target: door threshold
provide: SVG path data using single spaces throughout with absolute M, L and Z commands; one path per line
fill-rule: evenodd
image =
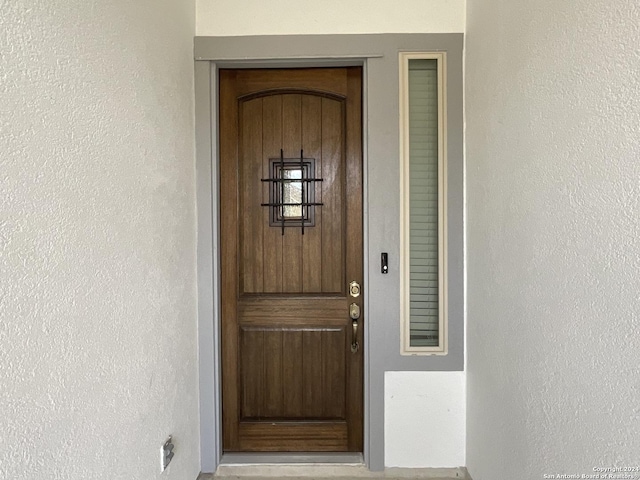
M 318 478 L 343 477 L 341 478 L 367 477 L 370 472 L 365 465 L 361 453 L 224 453 L 221 462 L 213 478 L 229 478 L 256 477 L 280 479 L 288 477 L 297 480 L 307 477 Z
M 359 480 L 471 480 L 465 467 L 449 468 L 386 468 L 382 471 L 371 471 L 362 463 L 362 454 L 318 454 L 312 453 L 290 454 L 271 454 L 267 453 L 247 454 L 230 453 L 223 455 L 221 463 L 214 474 L 201 474 L 198 480 Z
M 308 464 L 315 465 L 337 465 L 360 466 L 364 465 L 363 457 L 361 453 L 344 452 L 324 453 L 307 452 L 293 453 L 277 453 L 223 453 L 219 466 L 236 466 L 240 467 L 254 465 L 274 465 L 279 466 Z

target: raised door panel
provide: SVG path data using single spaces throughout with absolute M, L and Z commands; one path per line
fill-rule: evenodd
M 308 420 L 345 420 L 346 384 L 345 354 L 347 337 L 344 327 L 327 328 L 323 327 L 273 328 L 252 326 L 241 328 L 241 360 L 242 398 L 241 421 Z

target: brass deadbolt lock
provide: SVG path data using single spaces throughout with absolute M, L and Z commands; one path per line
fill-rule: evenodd
M 354 298 L 359 296 L 360 294 L 360 285 L 356 281 L 352 281 L 349 285 L 349 294 Z

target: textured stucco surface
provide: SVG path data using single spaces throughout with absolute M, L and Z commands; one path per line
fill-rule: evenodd
M 278 35 L 303 34 L 405 33 L 444 33 L 463 32 L 465 20 L 465 0 L 377 0 L 373 2 L 369 0 L 273 0 L 269 1 L 257 0 L 196 0 L 197 21 L 196 32 L 199 36 Z
M 168 434 L 174 434 L 177 454 L 163 479 L 195 480 L 198 472 L 198 442 L 195 261 L 195 211 L 193 143 L 193 79 L 192 42 L 195 22 L 193 1 L 181 0 L 99 2 L 80 0 L 0 0 L 0 478 L 9 480 L 36 479 L 159 479 L 159 449 Z
M 468 249 L 468 420 L 467 465 L 474 480 L 539 479 L 545 474 L 590 474 L 595 466 L 636 466 L 640 458 L 640 384 L 638 318 L 640 310 L 640 4 L 635 0 L 582 0 L 575 2 L 509 0 L 468 0 L 466 65 Z

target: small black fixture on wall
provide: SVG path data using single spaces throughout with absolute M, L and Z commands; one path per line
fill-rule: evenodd
M 381 256 L 381 273 L 384 274 L 388 274 L 388 253 L 382 251 Z

